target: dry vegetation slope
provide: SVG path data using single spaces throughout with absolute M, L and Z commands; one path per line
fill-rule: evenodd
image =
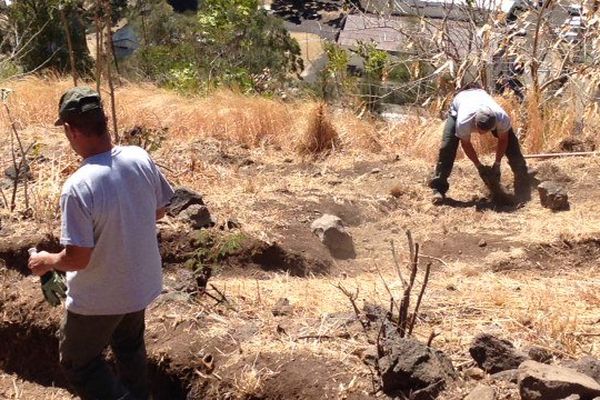
M 169 129 L 166 141 L 154 155 L 172 182 L 198 190 L 220 222 L 233 217 L 241 223 L 244 235 L 277 242 L 308 257 L 323 257 L 310 233 L 309 223 L 323 212 L 334 212 L 347 222 L 357 250 L 357 259 L 334 262 L 329 275 L 298 277 L 247 268 L 220 275 L 211 281 L 228 297 L 235 310 L 213 305 L 208 299 L 193 301 L 174 290 L 185 275 L 179 267 L 166 271 L 167 292 L 149 314 L 149 347 L 161 391 L 177 393 L 185 383 L 194 382 L 192 392 L 210 398 L 316 398 L 324 394 L 330 398 L 367 398 L 372 388 L 369 369 L 360 359 L 367 346 L 359 331 L 338 316 L 351 310 L 346 299 L 334 285 L 338 282 L 349 288 L 359 288 L 359 302 L 387 304 L 388 296 L 381 277 L 396 294 L 400 289 L 389 253 L 389 239 L 394 239 L 405 261 L 403 230 L 408 228 L 422 245 L 424 254 L 443 260 L 436 262 L 415 334 L 426 339 L 433 329 L 440 334 L 433 344 L 448 353 L 458 367 L 469 363 L 467 348 L 472 337 L 482 331 L 492 331 L 521 345 L 535 344 L 552 350 L 558 358 L 597 352 L 600 294 L 598 177 L 600 160 L 595 157 L 536 163 L 542 173 L 566 179 L 572 204 L 570 212 L 552 213 L 540 207 L 536 200 L 517 210 L 493 210 L 478 198 L 482 189 L 469 162 L 457 162 L 450 194 L 455 200 L 454 206 L 431 207 L 424 181 L 430 171 L 440 133 L 440 122 L 413 120 L 394 126 L 357 118 L 347 111 L 330 111 L 314 102 L 285 103 L 224 93 L 201 99 L 185 99 L 155 88 L 128 85 L 117 92 L 119 125 Z M 37 141 L 36 152 L 46 159 L 32 165 L 35 181 L 30 185 L 34 221 L 20 222 L 3 212 L 0 241 L 12 241 L 30 231 L 56 231 L 57 203 L 60 185 L 77 164 L 58 129 L 51 127 L 60 93 L 69 85 L 64 81 L 30 79 L 9 84 L 14 90 L 9 105 L 26 142 Z M 46 346 L 55 344 L 43 333 L 55 328 L 59 315 L 40 304 L 36 281 L 6 269 L 2 273 L 2 343 L 19 343 L 35 349 L 36 332 Z M 4 345 L 2 367 L 8 374 L 0 374 L 0 394 L 8 398 L 29 398 L 22 393 L 36 389 L 47 398 L 70 398 L 65 390 L 47 388 L 54 382 L 61 386 L 60 375 L 28 370 Z M 283 296 L 294 305 L 293 316 L 274 317 L 270 308 Z M 0 166 L 11 165 L 7 139 L 0 150 Z M 330 155 L 314 159 L 307 154 L 316 148 L 331 148 Z M 202 360 L 208 353 L 215 358 L 215 373 L 210 374 Z M 177 221 L 167 220 L 160 229 L 178 229 Z M 463 389 L 446 392 L 445 398 L 460 398 Z M 506 168 L 503 173 L 508 183 L 511 172 Z M 555 133 L 550 148 L 561 138 Z

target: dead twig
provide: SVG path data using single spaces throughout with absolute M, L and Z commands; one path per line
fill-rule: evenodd
M 423 295 L 427 286 L 430 274 L 431 267 L 431 263 L 426 264 L 426 269 L 423 283 L 417 299 L 417 301 L 408 329 L 408 336 L 412 335 L 413 329 L 416 322 L 417 317 L 421 303 Z
M 421 258 L 425 258 L 427 259 L 436 261 L 440 263 L 446 267 L 449 267 L 448 263 L 443 260 L 443 259 L 436 257 L 428 255 L 421 253 L 420 256 Z
M 437 333 L 434 331 L 433 330 L 429 336 L 427 343 L 427 347 L 431 347 L 431 345 L 433 341 L 436 337 L 440 335 L 440 333 Z
M 408 284 L 405 288 L 400 306 L 398 322 L 398 331 L 401 337 L 405 337 L 407 332 L 408 316 L 408 310 L 410 306 L 410 297 L 418 269 L 419 251 L 419 244 L 414 242 L 411 233 L 407 229 L 406 233 L 408 241 L 411 260 L 411 272 Z
M 368 338 L 368 332 L 369 326 L 368 322 L 363 319 L 360 310 L 356 304 L 357 298 L 358 300 L 359 290 L 357 286 L 355 293 L 352 293 L 347 289 L 339 282 L 335 287 L 337 288 L 347 297 L 351 304 L 354 312 L 363 329 L 364 333 Z
M 407 285 L 406 281 L 404 279 L 402 274 L 400 265 L 395 248 L 394 241 L 390 239 L 390 243 L 393 260 L 396 270 L 397 273 L 402 283 L 403 287 L 406 287 Z
M 14 176 L 12 193 L 10 207 L 11 213 L 16 207 L 16 197 L 18 188 L 18 184 L 21 177 L 22 170 L 29 171 L 29 166 L 27 156 L 28 153 L 33 146 L 33 143 L 25 150 L 14 120 L 7 102 L 10 91 L 2 90 L 2 100 L 11 128 L 10 142 L 11 146 L 11 157 L 15 176 Z M 24 184 L 25 210 L 29 210 L 29 202 L 27 178 L 25 175 Z M 17 150 L 15 147 L 15 139 L 18 145 L 18 151 L 20 151 L 20 159 L 17 164 Z
M 225 306 L 233 311 L 237 311 L 231 304 L 225 295 L 217 288 L 212 284 L 209 284 L 209 285 L 220 297 L 220 302 L 224 304 Z

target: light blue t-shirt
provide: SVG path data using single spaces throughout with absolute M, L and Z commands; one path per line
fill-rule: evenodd
M 67 273 L 67 295 L 66 306 L 69 311 L 85 315 L 106 315 L 130 313 L 144 309 L 160 294 L 162 287 L 162 270 L 156 232 L 156 210 L 168 204 L 173 194 L 173 190 L 145 150 L 134 146 L 117 146 L 108 151 L 85 159 L 80 167 L 64 184 L 60 201 L 62 216 L 60 244 L 82 247 L 93 247 L 91 258 L 86 268 L 80 271 Z
M 507 132 L 511 127 L 511 121 L 509 116 L 502 108 L 485 90 L 479 89 L 470 89 L 459 92 L 455 97 L 452 103 L 451 111 L 451 115 L 456 118 L 456 129 L 455 127 L 456 136 L 461 139 L 470 139 L 471 133 L 475 130 L 474 117 L 477 112 L 484 109 L 490 109 L 496 116 L 496 126 L 492 129 L 501 132 Z

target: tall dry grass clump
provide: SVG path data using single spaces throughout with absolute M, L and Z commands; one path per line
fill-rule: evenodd
M 297 153 L 303 156 L 314 156 L 333 151 L 339 142 L 339 136 L 337 131 L 330 120 L 328 109 L 325 103 L 318 103 L 314 110 L 304 135 L 299 140 L 296 146 Z

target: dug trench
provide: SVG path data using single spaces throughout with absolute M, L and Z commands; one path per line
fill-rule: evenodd
M 3 293 L 0 297 L 0 311 L 2 318 L 0 325 L 0 368 L 3 372 L 16 375 L 26 381 L 33 382 L 43 387 L 59 387 L 71 391 L 58 363 L 58 342 L 57 333 L 62 312 L 57 308 L 52 308 L 44 302 L 39 286 L 38 278 L 21 274 L 24 266 L 17 264 L 9 264 L 17 269 L 4 268 L 0 269 L 0 288 Z M 155 359 L 150 358 L 151 383 L 157 399 L 185 399 L 187 390 L 185 381 L 164 365 L 159 365 Z
M 352 381 L 353 373 L 340 363 L 317 355 L 299 351 L 288 354 L 263 350 L 256 355 L 242 348 L 242 343 L 248 342 L 261 328 L 250 314 L 237 318 L 225 308 L 216 310 L 188 293 L 167 286 L 166 290 L 148 310 L 146 342 L 151 369 L 151 379 L 155 399 L 217 399 L 230 398 L 265 399 L 316 398 L 327 392 L 338 393 L 340 383 Z M 0 344 L 0 372 L 13 375 L 24 381 L 39 385 L 40 394 L 45 388 L 58 387 L 72 392 L 59 367 L 57 334 L 62 314 L 61 307 L 53 308 L 43 301 L 38 278 L 29 274 L 27 267 L 27 249 L 35 245 L 41 250 L 58 250 L 59 244 L 51 234 L 35 233 L 0 245 Z M 219 262 L 232 268 L 221 273 L 232 273 L 244 264 L 267 271 L 276 270 L 304 276 L 309 273 L 326 273 L 328 263 L 308 260 L 277 245 L 272 245 L 248 239 L 247 243 L 228 247 L 231 251 L 220 254 Z M 161 248 L 169 267 L 165 270 L 166 281 L 179 281 L 190 273 L 188 264 L 217 261 L 207 256 L 215 246 L 206 247 L 198 256 L 198 237 L 185 239 L 186 235 L 171 235 L 169 240 L 161 240 Z M 283 317 L 280 321 L 290 332 L 294 330 L 295 320 Z M 213 237 L 210 241 L 202 233 L 203 243 L 229 243 Z M 260 388 L 247 383 L 248 377 L 260 382 Z M 176 258 L 175 254 L 184 254 L 187 248 L 191 258 Z M 349 394 L 348 399 L 363 398 L 357 394 Z M 287 331 L 282 339 L 290 340 Z M 176 249 L 175 253 L 169 253 L 169 249 Z

